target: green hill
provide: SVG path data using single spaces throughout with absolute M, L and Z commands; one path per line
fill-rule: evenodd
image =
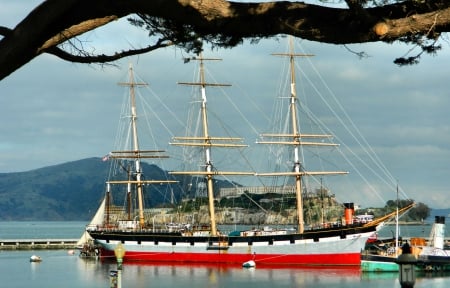
M 104 184 L 109 166 L 107 162 L 103 162 L 99 157 L 80 160 L 20 173 L 0 173 L 0 220 L 88 220 L 94 215 L 105 191 Z M 143 163 L 143 169 L 150 175 L 156 173 L 166 173 L 157 167 Z M 158 203 L 162 201 L 161 197 L 156 196 L 154 200 Z
M 40 221 L 63 220 L 88 220 L 93 217 L 105 193 L 105 183 L 110 162 L 104 162 L 99 158 L 88 158 L 80 160 L 42 168 L 25 172 L 11 173 L 0 173 L 0 220 L 7 220 L 28 221 L 35 220 Z M 190 187 L 193 181 L 202 181 L 201 178 L 192 179 L 185 176 L 182 176 L 174 180 L 179 180 L 179 184 L 165 185 L 150 185 L 145 187 L 145 207 L 153 207 L 179 201 L 183 191 L 182 187 Z M 173 179 L 175 178 L 157 166 L 142 162 L 142 167 L 145 179 Z M 232 185 L 228 182 L 220 180 L 216 182 L 217 187 L 228 187 Z M 184 189 L 186 196 L 190 193 L 189 189 Z

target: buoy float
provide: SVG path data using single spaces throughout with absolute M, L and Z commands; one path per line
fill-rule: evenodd
M 243 263 L 242 267 L 245 268 L 252 268 L 256 266 L 256 265 L 255 261 L 251 260 L 248 261 Z
M 30 262 L 41 262 L 42 260 L 43 259 L 39 256 L 33 255 L 30 257 Z

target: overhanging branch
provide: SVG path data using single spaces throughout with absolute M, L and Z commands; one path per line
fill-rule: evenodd
M 8 36 L 12 31 L 11 29 L 3 26 L 0 26 L 0 35 L 4 36 Z
M 91 19 L 75 25 L 73 25 L 69 28 L 62 31 L 48 40 L 39 48 L 37 52 L 38 54 L 44 51 L 49 48 L 54 47 L 68 40 L 84 33 L 87 31 L 90 31 L 118 19 L 118 16 L 107 16 L 102 18 Z
M 151 47 L 120 52 L 114 55 L 104 55 L 90 56 L 64 53 L 55 47 L 76 36 L 106 24 L 117 19 L 134 14 L 143 14 L 167 20 L 175 27 L 188 26 L 193 35 L 211 41 L 217 41 L 216 47 L 230 47 L 240 44 L 243 39 L 266 38 L 282 34 L 287 34 L 316 42 L 338 44 L 362 43 L 382 41 L 388 43 L 400 41 L 409 35 L 429 36 L 434 33 L 438 35 L 443 32 L 450 32 L 450 0 L 431 0 L 427 1 L 405 0 L 386 1 L 390 4 L 364 8 L 364 0 L 345 0 L 351 9 L 335 8 L 308 3 L 291 1 L 253 2 L 238 2 L 222 0 L 113 0 L 45 0 L 24 18 L 13 30 L 0 27 L 0 64 L 0 80 L 4 78 L 42 53 L 48 52 L 64 59 L 76 59 L 82 63 L 110 61 L 156 49 Z M 177 39 L 171 40 L 177 45 L 184 45 Z M 358 9 L 364 13 L 355 13 Z
M 45 52 L 51 54 L 60 58 L 64 60 L 72 62 L 89 64 L 94 63 L 105 63 L 115 61 L 120 59 L 126 57 L 143 54 L 149 52 L 153 51 L 157 49 L 167 47 L 173 45 L 171 42 L 164 40 L 158 40 L 156 44 L 147 46 L 147 47 L 139 49 L 134 49 L 118 52 L 113 55 L 104 55 L 106 54 L 98 55 L 75 55 L 57 47 L 53 47 L 46 50 Z

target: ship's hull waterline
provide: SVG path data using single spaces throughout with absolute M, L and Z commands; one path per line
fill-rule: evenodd
M 91 233 L 101 251 L 100 255 L 103 259 L 114 258 L 114 248 L 121 242 L 126 251 L 124 258 L 125 262 L 132 261 L 182 263 L 206 263 L 241 264 L 252 259 L 259 265 L 280 265 L 319 266 L 360 265 L 361 250 L 364 246 L 367 240 L 374 232 L 376 227 L 361 227 L 347 230 L 347 231 L 362 230 L 357 233 L 345 233 L 346 230 L 325 231 L 301 234 L 250 236 L 230 236 L 206 237 L 184 236 L 156 235 L 141 233 L 96 231 Z

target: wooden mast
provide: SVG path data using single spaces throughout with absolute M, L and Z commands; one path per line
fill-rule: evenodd
M 130 63 L 129 70 L 129 81 L 124 83 L 119 83 L 120 86 L 129 86 L 130 104 L 130 111 L 131 109 L 130 121 L 132 132 L 132 150 L 118 151 L 110 152 L 109 158 L 124 159 L 134 159 L 134 169 L 135 181 L 130 178 L 129 176 L 127 180 L 115 180 L 107 181 L 108 188 L 112 184 L 127 184 L 127 196 L 131 194 L 132 183 L 136 185 L 136 190 L 138 201 L 139 224 L 142 229 L 145 224 L 143 198 L 143 185 L 146 184 L 175 183 L 178 181 L 164 180 L 143 180 L 142 177 L 143 176 L 141 164 L 141 158 L 168 158 L 168 156 L 158 154 L 166 151 L 161 150 L 140 150 L 138 138 L 136 101 L 135 96 L 135 87 L 146 86 L 146 83 L 136 83 L 134 77 L 133 68 Z
M 275 53 L 271 55 L 289 57 L 290 65 L 290 106 L 289 106 L 291 118 L 291 129 L 290 134 L 261 134 L 261 137 L 265 137 L 283 139 L 289 139 L 286 141 L 277 140 L 273 141 L 258 141 L 259 144 L 275 144 L 292 145 L 294 162 L 293 172 L 265 173 L 258 173 L 259 176 L 291 176 L 295 177 L 296 204 L 297 212 L 298 230 L 299 234 L 304 232 L 304 218 L 302 198 L 302 177 L 309 175 L 329 175 L 346 174 L 349 172 L 311 172 L 303 171 L 300 160 L 300 146 L 305 146 L 309 145 L 314 146 L 337 146 L 337 144 L 331 143 L 325 143 L 305 141 L 301 140 L 304 138 L 331 138 L 333 135 L 309 134 L 301 134 L 298 127 L 297 106 L 297 102 L 295 68 L 295 57 L 309 57 L 315 55 L 309 54 L 298 54 L 294 53 L 293 43 L 292 36 L 290 39 L 290 49 L 289 53 Z
M 201 54 L 198 58 L 194 58 L 190 60 L 198 60 L 200 67 L 200 77 L 199 82 L 180 82 L 178 84 L 199 86 L 201 94 L 201 102 L 200 107 L 201 111 L 202 131 L 202 137 L 174 137 L 174 141 L 186 141 L 184 142 L 174 142 L 169 144 L 184 146 L 199 146 L 204 148 L 205 171 L 190 171 L 170 172 L 171 174 L 186 175 L 202 175 L 206 177 L 207 186 L 208 202 L 210 217 L 210 232 L 212 236 L 217 236 L 217 226 L 215 216 L 213 180 L 213 175 L 254 175 L 254 172 L 227 172 L 213 171 L 211 152 L 211 147 L 236 147 L 247 147 L 247 145 L 241 144 L 219 142 L 224 141 L 232 142 L 241 140 L 241 138 L 225 137 L 211 137 L 209 132 L 208 123 L 207 106 L 206 87 L 208 86 L 212 87 L 231 86 L 230 84 L 207 83 L 205 80 L 204 69 L 204 61 L 209 60 L 209 61 L 222 60 L 215 58 L 203 58 Z
M 131 64 L 129 66 L 129 81 L 126 83 L 119 83 L 119 85 L 128 86 L 130 91 L 131 122 L 132 130 L 132 135 L 133 139 L 132 142 L 133 150 L 135 157 L 135 175 L 137 183 L 138 208 L 139 214 L 139 220 L 141 229 L 144 225 L 143 198 L 142 185 L 141 181 L 142 173 L 140 161 L 140 157 L 137 127 L 137 117 L 135 95 L 135 87 L 144 86 L 148 85 L 145 83 L 135 83 L 134 77 L 133 68 Z M 131 185 L 132 184 L 128 183 L 128 193 L 131 193 Z

